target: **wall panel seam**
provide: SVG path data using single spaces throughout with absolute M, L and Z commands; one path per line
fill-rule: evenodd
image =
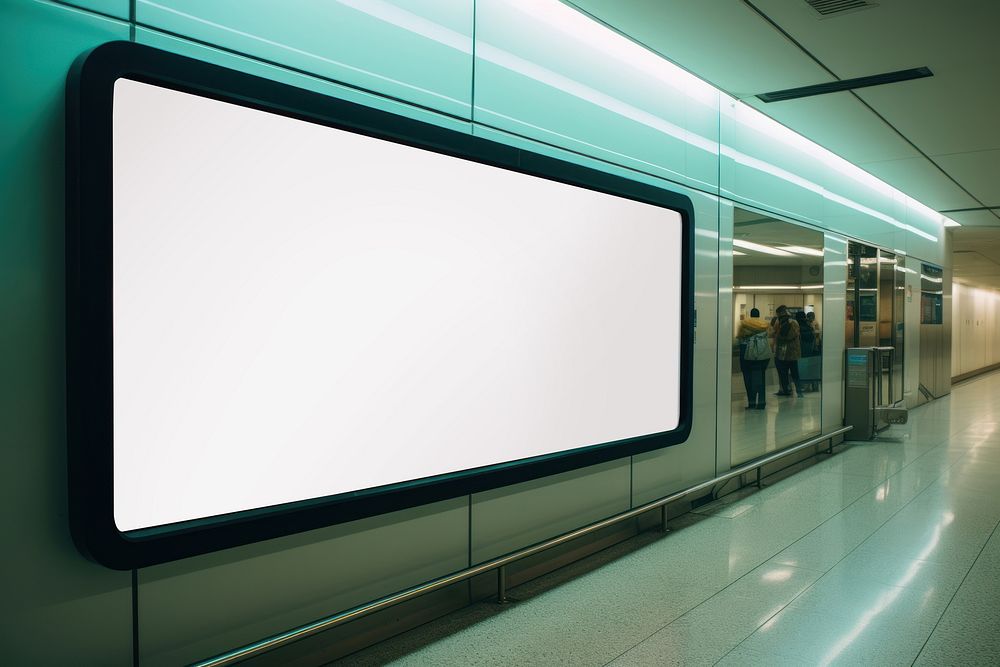
M 87 7 L 82 7 L 63 0 L 35 0 L 48 4 L 53 5 L 91 15 L 111 20 L 122 23 L 127 22 L 127 19 Z
M 251 54 L 211 42 L 136 21 L 135 27 L 221 52 L 258 63 L 327 83 L 333 84 L 350 90 L 400 104 L 407 107 L 431 113 L 438 116 L 471 124 L 471 118 L 454 114 L 443 110 L 421 104 L 402 98 L 371 90 L 358 85 L 329 77 L 304 69 Z

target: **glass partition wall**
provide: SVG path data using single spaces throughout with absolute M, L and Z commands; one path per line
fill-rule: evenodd
M 895 253 L 851 241 L 849 245 L 845 340 L 845 347 L 868 347 L 877 346 L 893 348 L 891 374 L 888 366 L 883 368 L 882 403 L 897 402 L 903 399 L 904 341 L 905 271 L 902 258 Z
M 946 367 L 949 349 L 945 341 L 943 321 L 943 269 L 932 264 L 921 264 L 920 279 L 920 330 L 919 361 L 918 404 L 940 397 L 946 393 L 951 374 Z
M 732 367 L 731 399 L 732 413 L 732 464 L 737 465 L 819 434 L 821 427 L 823 288 L 823 234 L 818 231 L 737 208 L 734 223 Z

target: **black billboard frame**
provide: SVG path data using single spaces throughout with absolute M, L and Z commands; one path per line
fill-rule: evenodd
M 691 430 L 694 344 L 693 245 L 694 209 L 689 197 L 673 191 L 366 106 L 130 42 L 109 42 L 80 55 L 67 77 L 66 231 L 67 431 L 70 525 L 75 543 L 86 556 L 110 568 L 125 570 L 166 562 L 392 512 L 535 479 L 686 442 Z M 112 284 L 112 122 L 114 83 L 125 78 L 393 142 L 666 208 L 680 213 L 682 221 L 681 313 L 679 423 L 675 429 L 550 454 L 390 485 L 127 532 L 118 531 L 114 518 L 114 470 Z

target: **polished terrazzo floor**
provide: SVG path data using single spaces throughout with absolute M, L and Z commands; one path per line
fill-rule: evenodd
M 480 665 L 971 665 L 1000 665 L 1000 381 L 998 373 L 956 387 L 951 396 L 913 410 L 909 425 L 893 427 L 880 441 L 847 444 L 834 455 L 749 495 L 733 494 L 675 520 L 670 534 L 647 533 L 510 591 L 520 601 L 505 608 L 485 601 L 344 659 L 337 664 Z

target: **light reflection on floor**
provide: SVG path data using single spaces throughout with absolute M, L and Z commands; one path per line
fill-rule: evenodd
M 912 410 L 909 425 L 895 426 L 877 441 L 849 444 L 838 453 L 749 495 L 724 499 L 672 521 L 675 530 L 665 536 L 647 533 L 510 591 L 519 602 L 507 607 L 482 602 L 343 660 L 343 664 L 612 665 L 755 665 L 996 664 L 1000 649 L 1000 381 L 999 373 L 956 387 L 952 395 Z

